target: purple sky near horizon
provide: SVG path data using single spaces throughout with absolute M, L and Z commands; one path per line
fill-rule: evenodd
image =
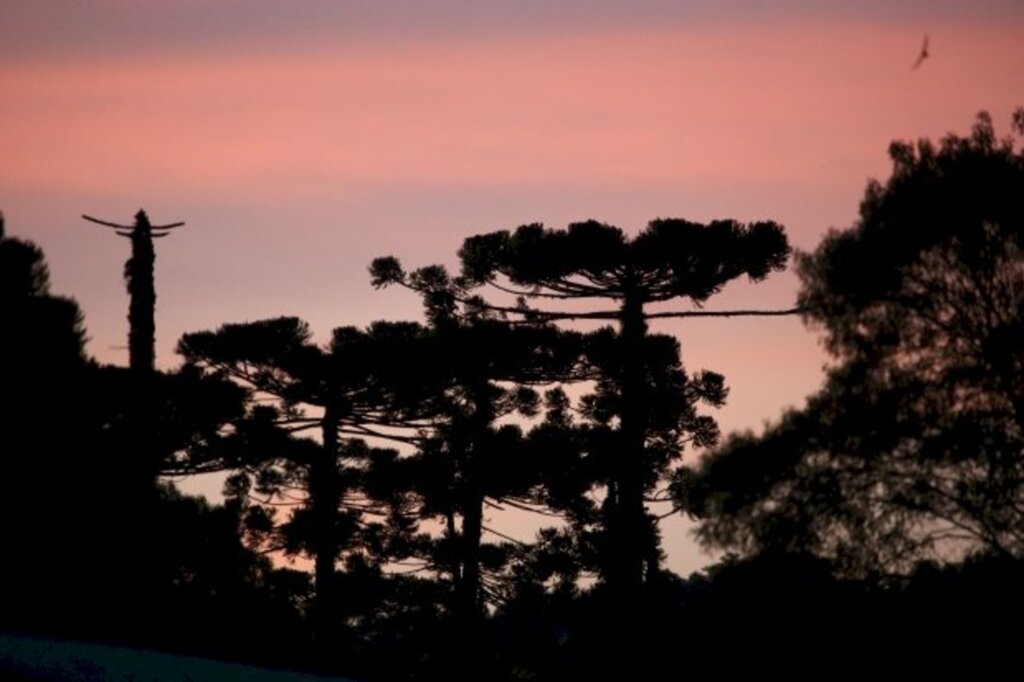
M 569 2 L 300 2 L 183 0 L 164 3 L 51 1 L 0 6 L 0 202 L 10 235 L 33 240 L 45 249 L 56 293 L 74 296 L 85 310 L 91 353 L 103 361 L 126 363 L 126 301 L 121 274 L 129 243 L 79 219 L 82 213 L 125 223 L 142 206 L 156 223 L 188 221 L 157 248 L 157 355 L 165 368 L 178 364 L 173 345 L 183 332 L 284 314 L 306 318 L 322 341 L 334 326 L 419 317 L 419 302 L 409 292 L 371 289 L 366 267 L 375 256 L 395 254 L 409 267 L 453 260 L 464 237 L 535 221 L 556 227 L 592 217 L 634 233 L 654 217 L 773 219 L 785 225 L 795 248 L 812 250 L 828 228 L 852 225 L 868 177 L 886 178 L 889 141 L 967 132 L 978 110 L 990 110 L 1000 132 L 1007 133 L 1010 110 L 1024 104 L 1024 2 L 999 2 L 758 2 L 573 0 Z M 679 335 L 687 368 L 720 370 L 732 388 L 728 405 L 716 414 L 724 430 L 759 429 L 817 389 L 825 360 L 814 333 L 795 319 L 703 320 L 658 324 L 654 329 Z M 791 307 L 797 284 L 791 272 L 757 285 L 732 284 L 706 307 Z M 663 527 L 670 567 L 685 573 L 707 563 L 676 518 Z M 931 55 L 917 71 L 910 70 L 926 33 Z

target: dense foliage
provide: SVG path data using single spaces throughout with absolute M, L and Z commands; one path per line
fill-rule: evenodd
M 830 232 L 814 253 L 798 255 L 797 264 L 803 287 L 799 298 L 808 322 L 824 330 L 826 345 L 834 360 L 823 389 L 802 410 L 792 411 L 760 437 L 738 436 L 705 461 L 698 485 L 687 492 L 689 505 L 706 519 L 701 531 L 706 542 L 751 551 L 780 546 L 837 558 L 853 570 L 902 570 L 920 558 L 951 557 L 974 551 L 1020 558 L 1024 555 L 1024 207 L 1024 150 L 1015 148 L 1013 138 L 998 140 L 988 117 L 981 114 L 970 136 L 949 135 L 938 146 L 928 141 L 892 144 L 893 174 L 885 184 L 869 183 L 858 222 L 848 230 Z M 1024 120 L 1018 113 L 1017 132 Z
M 374 285 L 403 285 L 423 297 L 426 322 L 378 322 L 363 330 L 341 325 L 321 344 L 296 316 L 229 324 L 184 335 L 177 349 L 186 362 L 175 371 L 104 366 L 86 356 L 84 318 L 73 300 L 51 294 L 42 250 L 0 232 L 0 420 L 0 442 L 6 485 L 0 508 L 8 551 L 0 565 L 0 628 L 8 632 L 92 639 L 375 679 L 604 679 L 615 664 L 646 677 L 677 666 L 682 642 L 692 662 L 725 640 L 745 655 L 715 662 L 784 660 L 788 670 L 816 670 L 817 659 L 915 656 L 901 644 L 913 639 L 1008 658 L 997 624 L 1024 606 L 1024 234 L 1024 153 L 982 114 L 970 136 L 891 146 L 894 171 L 887 183 L 870 183 L 855 226 L 830 232 L 814 253 L 797 254 L 801 312 L 823 335 L 833 359 L 824 388 L 761 435 L 733 435 L 722 443 L 711 409 L 728 398 L 724 376 L 685 368 L 678 339 L 650 331 L 651 319 L 794 311 L 706 311 L 702 306 L 737 276 L 757 281 L 785 266 L 790 250 L 782 227 L 770 222 L 656 220 L 634 235 L 593 220 L 554 230 L 535 225 L 471 237 L 462 245 L 458 276 L 437 265 L 406 271 L 395 257 L 379 258 L 370 268 Z M 701 519 L 700 539 L 735 553 L 685 580 L 665 569 L 655 503 L 669 501 Z M 182 495 L 170 481 L 180 475 L 222 474 L 225 494 L 220 504 Z M 511 513 L 532 520 L 538 531 L 524 538 L 500 523 Z M 153 320 L 155 292 L 146 287 L 137 317 Z M 681 465 L 685 449 L 710 451 L 695 470 Z M 1014 128 L 1024 136 L 1024 110 Z

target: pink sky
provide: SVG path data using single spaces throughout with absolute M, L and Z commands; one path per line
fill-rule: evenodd
M 37 241 L 46 250 L 57 292 L 74 295 L 85 309 L 91 352 L 104 361 L 125 362 L 126 300 L 120 274 L 129 244 L 79 219 L 81 212 L 125 222 L 142 206 L 156 223 L 186 220 L 188 225 L 157 245 L 158 355 L 164 367 L 177 364 L 172 347 L 183 332 L 285 313 L 305 317 L 324 340 L 331 326 L 419 316 L 418 301 L 402 291 L 373 292 L 365 269 L 374 256 L 395 254 L 409 266 L 452 261 L 463 237 L 540 220 L 553 227 L 592 217 L 636 232 L 652 217 L 774 219 L 784 224 L 797 248 L 812 249 L 827 228 L 852 224 L 867 177 L 886 177 L 888 141 L 967 131 L 977 110 L 988 109 L 1005 132 L 1012 108 L 1024 104 L 1024 13 L 1012 3 L 909 3 L 901 13 L 873 1 L 847 12 L 823 3 L 783 2 L 777 15 L 756 11 L 757 3 L 641 2 L 634 14 L 624 2 L 566 3 L 564 11 L 503 9 L 493 17 L 458 0 L 439 3 L 436 15 L 401 1 L 347 16 L 330 3 L 306 2 L 289 11 L 278 5 L 225 3 L 216 11 L 194 2 L 146 10 L 132 3 L 103 0 L 94 14 L 25 9 L 0 8 L 0 202 L 10 234 Z M 717 414 L 725 430 L 760 427 L 817 388 L 824 359 L 814 335 L 794 319 L 673 322 L 658 328 L 681 336 L 686 366 L 723 371 L 732 389 L 729 405 Z M 755 287 L 732 286 L 708 308 L 791 306 L 797 283 L 786 273 Z M 665 529 L 672 567 L 683 572 L 705 563 L 676 521 Z M 925 32 L 931 36 L 931 56 L 917 72 L 910 69 Z

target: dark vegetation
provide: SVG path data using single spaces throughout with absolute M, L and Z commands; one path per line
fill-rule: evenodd
M 815 252 L 795 255 L 802 286 L 797 310 L 711 312 L 700 307 L 732 279 L 760 280 L 786 266 L 790 251 L 783 229 L 773 222 L 655 220 L 634 237 L 595 221 L 552 230 L 536 224 L 466 239 L 456 275 L 437 265 L 407 270 L 392 256 L 371 264 L 373 284 L 403 286 L 422 298 L 426 322 L 379 322 L 366 329 L 338 327 L 326 345 L 317 344 L 300 318 L 283 317 L 186 334 L 177 345 L 185 364 L 173 372 L 153 369 L 153 228 L 143 212 L 128 232 L 132 367 L 106 366 L 86 357 L 84 319 L 74 300 L 51 295 L 42 251 L 0 231 L 0 389 L 5 490 L 0 502 L 6 549 L 0 565 L 0 628 L 7 632 L 99 641 L 371 679 L 605 679 L 611 670 L 673 669 L 728 643 L 735 657 L 810 668 L 818 656 L 916 660 L 914 641 L 1009 660 L 1014 629 L 1000 626 L 1024 605 L 1024 156 L 982 113 L 969 136 L 890 146 L 894 169 L 887 183 L 869 183 L 856 225 L 829 233 Z M 652 319 L 687 316 L 796 313 L 822 332 L 833 361 L 822 389 L 761 434 L 721 435 L 708 409 L 724 404 L 728 392 L 721 374 L 685 369 L 677 340 L 650 330 Z M 721 563 L 685 579 L 665 569 L 655 501 L 700 520 L 698 538 L 727 554 Z M 227 474 L 221 505 L 181 495 L 166 477 L 211 472 Z M 531 516 L 543 527 L 532 540 L 512 537 L 489 524 L 506 511 Z M 681 463 L 686 449 L 702 453 L 696 467 Z M 1014 116 L 1014 132 L 1024 136 L 1024 109 Z

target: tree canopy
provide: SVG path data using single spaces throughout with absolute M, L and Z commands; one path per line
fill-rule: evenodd
M 791 411 L 761 437 L 738 436 L 704 462 L 689 504 L 705 520 L 700 534 L 706 543 L 753 550 L 780 545 L 842 558 L 849 566 L 897 568 L 923 556 L 952 556 L 974 550 L 1024 556 L 1024 342 L 1024 154 L 1013 138 L 997 139 L 989 115 L 982 113 L 969 136 L 950 135 L 939 142 L 893 143 L 889 150 L 894 166 L 887 183 L 869 183 L 856 225 L 844 231 L 832 230 L 815 251 L 797 256 L 802 288 L 799 300 L 808 323 L 824 331 L 824 341 L 834 360 L 824 387 L 802 410 Z M 1016 113 L 1014 129 L 1024 135 L 1024 112 Z
M 702 224 L 680 219 L 656 219 L 632 238 L 619 228 L 590 220 L 551 230 L 537 223 L 468 238 L 460 249 L 461 273 L 451 278 L 443 267 L 430 266 L 407 273 L 395 257 L 377 259 L 370 268 L 375 286 L 399 284 L 421 292 L 434 319 L 453 313 L 461 303 L 465 316 L 495 314 L 518 324 L 577 319 L 617 321 L 619 330 L 602 336 L 608 342 L 591 344 L 590 364 L 595 370 L 597 390 L 586 409 L 600 438 L 592 439 L 587 455 L 605 462 L 601 481 L 603 546 L 599 568 L 618 615 L 611 618 L 632 621 L 645 581 L 657 575 L 660 562 L 657 531 L 645 505 L 645 496 L 658 488 L 670 463 L 678 460 L 688 437 L 702 444 L 713 444 L 718 432 L 712 419 L 697 415 L 693 408 L 700 400 L 719 406 L 726 397 L 722 377 L 706 371 L 687 377 L 678 359 L 679 344 L 660 345 L 648 332 L 648 319 L 706 314 L 699 310 L 656 312 L 645 309 L 649 304 L 685 298 L 698 308 L 732 279 L 745 275 L 754 282 L 785 266 L 790 250 L 782 227 L 771 221 L 745 225 L 730 219 Z M 516 296 L 515 305 L 501 305 L 494 296 Z M 663 385 L 672 385 L 673 399 L 659 392 Z
M 999 139 L 985 114 L 968 136 L 891 145 L 892 176 L 868 186 L 856 224 L 829 233 L 815 252 L 798 254 L 799 309 L 710 311 L 705 304 L 736 277 L 757 281 L 785 267 L 790 249 L 782 227 L 772 222 L 654 220 L 634 234 L 592 220 L 553 230 L 534 224 L 465 239 L 457 275 L 436 264 L 407 271 L 391 256 L 372 263 L 373 284 L 406 286 L 422 295 L 428 322 L 376 322 L 365 328 L 339 326 L 320 344 L 300 317 L 284 316 L 186 334 L 177 346 L 186 364 L 169 372 L 152 366 L 153 298 L 150 251 L 134 253 L 131 274 L 133 345 L 131 368 L 103 365 L 87 356 L 82 315 L 73 299 L 52 295 L 41 249 L 0 232 L 0 446 L 7 489 L 0 499 L 7 560 L 0 562 L 0 629 L 77 636 L 344 673 L 362 679 L 441 679 L 458 675 L 500 679 L 604 678 L 613 665 L 659 674 L 675 662 L 681 640 L 700 656 L 728 633 L 744 651 L 811 663 L 799 647 L 837 657 L 905 642 L 908 635 L 981 651 L 1016 651 L 1005 624 L 1024 604 L 1024 235 L 1024 152 L 1015 138 Z M 658 332 L 651 320 L 710 316 L 794 314 L 820 331 L 832 359 L 822 390 L 760 435 L 736 434 L 720 446 L 719 426 L 709 413 L 729 396 L 724 376 L 684 365 L 679 338 Z M 687 579 L 665 570 L 659 520 L 684 509 L 700 517 L 703 542 L 737 552 Z M 199 473 L 227 474 L 220 505 L 179 493 L 169 479 Z M 505 523 L 524 510 L 540 521 L 532 541 Z M 142 218 L 124 233 L 150 249 L 148 225 Z M 684 449 L 714 449 L 695 469 L 683 464 Z M 1017 139 L 1024 135 L 1023 109 L 1013 118 Z

